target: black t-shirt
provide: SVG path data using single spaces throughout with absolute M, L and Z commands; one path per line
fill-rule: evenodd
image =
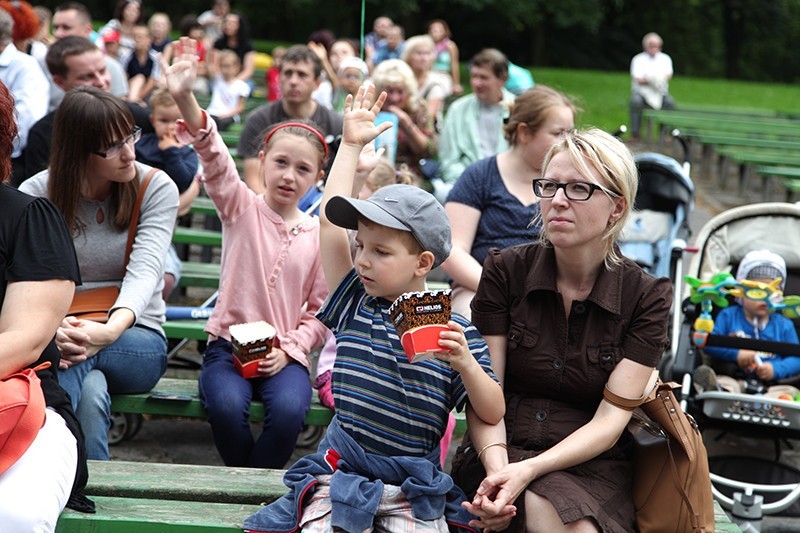
M 44 198 L 29 196 L 5 184 L 0 184 L 0 283 L 0 310 L 5 298 L 8 284 L 14 282 L 65 279 L 80 283 L 80 272 L 72 238 L 62 215 L 50 201 Z M 88 480 L 87 455 L 79 422 L 72 409 L 69 397 L 64 389 L 58 385 L 57 372 L 60 355 L 53 338 L 33 366 L 49 361 L 51 365 L 49 369 L 37 372 L 40 379 L 46 405 L 59 413 L 76 439 L 78 456 L 75 478 L 67 506 L 72 509 L 83 512 L 94 512 L 94 503 L 84 496 L 83 490 Z
M 244 62 L 244 58 L 247 53 L 255 50 L 252 42 L 248 40 L 239 42 L 235 48 L 229 45 L 226 36 L 223 36 L 214 42 L 214 50 L 231 50 L 235 52 L 239 58 L 243 66 Z
M 0 217 L 0 307 L 4 300 L 8 283 L 20 281 L 44 281 L 54 279 L 68 279 L 80 284 L 80 274 L 72 239 L 62 215 L 53 204 L 44 198 L 35 198 L 20 192 L 3 183 L 0 187 L 0 203 L 2 210 Z M 52 340 L 36 364 L 50 360 L 53 370 L 58 368 L 59 354 Z
M 282 100 L 278 100 L 269 104 L 257 108 L 248 115 L 238 145 L 238 153 L 241 158 L 253 158 L 257 157 L 267 130 L 274 125 L 290 119 L 283 109 Z M 343 116 L 318 104 L 314 113 L 309 119 L 317 125 L 324 137 L 335 137 L 341 135 L 343 124 Z M 329 160 L 332 161 L 334 154 L 332 153 Z

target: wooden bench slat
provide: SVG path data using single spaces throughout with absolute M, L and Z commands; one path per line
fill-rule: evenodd
M 97 496 L 205 502 L 249 504 L 258 505 L 264 502 L 272 502 L 288 490 L 282 481 L 285 470 L 194 465 L 146 463 L 122 461 L 89 461 L 89 481 L 85 492 L 91 496 Z
M 162 327 L 168 339 L 182 339 L 199 340 L 204 341 L 208 339 L 208 334 L 204 332 L 206 320 L 187 320 L 170 320 L 163 323 Z
M 222 243 L 222 232 L 218 231 L 190 228 L 181 226 L 177 226 L 173 233 L 172 242 L 176 244 L 195 244 L 205 246 L 221 247 Z
M 179 285 L 182 286 L 218 288 L 220 280 L 220 263 L 207 263 L 191 261 L 184 261 L 182 264 L 182 270 Z
M 67 509 L 60 515 L 56 528 L 57 533 L 196 533 L 241 532 L 244 519 L 259 510 L 260 506 L 247 504 L 235 504 L 183 501 L 93 496 L 98 511 L 94 514 L 80 513 Z M 168 480 L 173 483 L 179 480 Z
M 161 378 L 152 391 L 138 394 L 117 394 L 111 396 L 111 412 L 185 417 L 207 419 L 207 414 L 200 401 L 197 381 L 192 379 Z M 334 413 L 320 403 L 314 390 L 310 409 L 306 415 L 305 424 L 315 426 L 328 426 Z M 259 423 L 265 416 L 264 405 L 259 402 L 250 402 L 250 420 Z M 463 435 L 466 431 L 466 418 L 464 412 L 455 414 L 456 422 L 455 435 Z

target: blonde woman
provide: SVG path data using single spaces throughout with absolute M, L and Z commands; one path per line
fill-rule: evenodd
M 391 59 L 380 62 L 373 72 L 372 79 L 378 92 L 387 92 L 387 99 L 383 109 L 397 115 L 398 119 L 396 166 L 406 164 L 416 176 L 415 183 L 422 186 L 423 184 L 420 160 L 436 157 L 438 149 L 438 135 L 435 131 L 433 118 L 428 111 L 426 103 L 418 94 L 417 81 L 410 66 L 402 60 Z
M 493 367 L 505 390 L 506 420 L 496 425 L 485 424 L 467 410 L 469 437 L 453 459 L 453 478 L 473 499 L 465 507 L 480 518 L 470 524 L 491 531 L 528 532 L 636 532 L 632 490 L 631 440 L 625 429 L 632 414 L 602 399 L 605 387 L 622 398 L 638 399 L 654 384 L 657 365 L 668 343 L 668 323 L 672 292 L 669 278 L 655 279 L 621 254 L 615 242 L 632 208 L 639 177 L 630 151 L 617 139 L 595 128 L 581 132 L 570 132 L 550 150 L 543 163 L 541 178 L 533 179 L 533 189 L 540 202 L 541 232 L 538 241 L 490 252 L 472 308 L 472 319 L 489 346 Z

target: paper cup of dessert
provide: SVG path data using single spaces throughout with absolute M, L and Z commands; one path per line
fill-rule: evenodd
M 229 326 L 229 330 L 233 347 L 233 357 L 235 367 L 243 377 L 248 378 L 258 377 L 258 363 L 263 360 L 272 349 L 276 333 L 275 327 L 264 321 L 259 321 Z
M 451 316 L 451 290 L 412 292 L 405 293 L 396 299 L 390 308 L 389 312 L 405 352 L 411 363 L 426 360 L 446 350 L 439 346 L 440 333 L 449 329 L 446 325 Z

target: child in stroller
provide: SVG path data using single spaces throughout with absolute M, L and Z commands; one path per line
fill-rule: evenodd
M 670 374 L 661 377 L 683 382 L 682 399 L 686 411 L 696 418 L 707 442 L 715 498 L 728 510 L 746 531 L 759 531 L 762 513 L 800 516 L 800 472 L 797 468 L 797 454 L 787 452 L 787 439 L 800 439 L 800 402 L 754 394 L 725 392 L 706 389 L 699 393 L 693 385 L 692 376 L 698 365 L 709 363 L 708 348 L 717 345 L 731 348 L 778 353 L 784 356 L 800 356 L 800 345 L 754 338 L 742 338 L 710 333 L 706 346 L 696 346 L 694 326 L 701 307 L 688 298 L 675 311 L 680 332 L 673 337 L 674 355 Z M 692 258 L 686 273 L 700 280 L 713 280 L 718 274 L 736 270 L 745 260 L 746 255 L 754 249 L 768 250 L 785 260 L 785 294 L 800 295 L 800 205 L 785 203 L 761 203 L 731 209 L 712 218 L 699 232 L 695 243 L 698 251 Z M 797 521 L 792 519 L 792 531 L 798 531 Z M 791 302 L 791 296 L 785 296 L 783 306 Z M 733 445 L 725 447 L 720 440 L 724 436 L 724 441 Z M 800 322 L 793 318 L 795 330 Z
M 791 320 L 777 313 L 771 313 L 767 298 L 774 304 L 780 301 L 787 273 L 785 261 L 778 255 L 768 250 L 753 250 L 746 254 L 739 265 L 736 279 L 756 282 L 750 285 L 753 290 L 744 290 L 740 305 L 735 304 L 721 310 L 714 322 L 713 334 L 759 339 L 798 344 L 798 335 Z M 775 380 L 786 379 L 800 374 L 800 357 L 782 355 L 764 351 L 708 346 L 704 351 L 711 359 L 711 367 L 703 365 L 694 371 L 695 384 L 707 390 L 717 389 L 737 393 L 763 393 L 768 397 L 794 400 L 800 392 L 797 388 L 791 385 L 768 385 Z

